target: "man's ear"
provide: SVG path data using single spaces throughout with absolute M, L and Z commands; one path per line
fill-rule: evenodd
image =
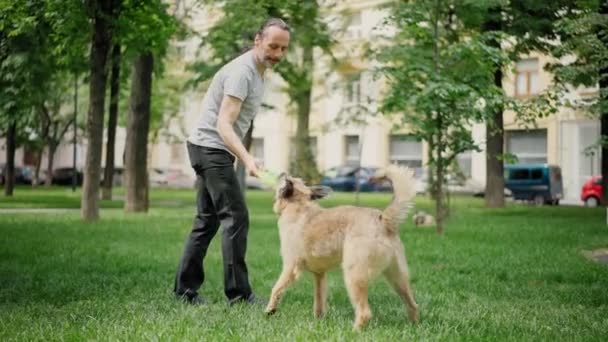
M 333 192 L 333 191 L 330 187 L 318 185 L 316 186 L 312 186 L 310 187 L 311 191 L 311 200 L 314 200 L 321 199 L 327 196 Z
M 280 178 L 279 179 L 279 194 L 281 198 L 288 198 L 292 196 L 294 191 L 294 185 L 292 181 L 287 178 L 285 174 L 281 174 Z

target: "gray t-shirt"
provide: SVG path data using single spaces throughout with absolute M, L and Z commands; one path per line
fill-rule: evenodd
M 221 103 L 224 95 L 230 95 L 243 101 L 239 115 L 233 126 L 235 132 L 242 141 L 262 103 L 264 80 L 257 70 L 253 52 L 248 51 L 223 66 L 214 76 L 203 100 L 201 118 L 198 124 L 193 130 L 188 138 L 189 142 L 196 145 L 207 147 L 222 149 L 230 152 L 218 132 L 216 127 Z

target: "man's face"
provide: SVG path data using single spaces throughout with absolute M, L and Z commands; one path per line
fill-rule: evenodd
M 263 63 L 266 68 L 270 68 L 280 62 L 286 52 L 290 38 L 290 33 L 276 26 L 271 26 L 265 30 L 264 34 L 256 36 L 255 43 L 255 51 L 258 61 Z

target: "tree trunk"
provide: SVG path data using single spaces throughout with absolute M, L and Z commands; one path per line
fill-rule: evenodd
M 44 102 L 40 106 L 39 120 L 40 119 L 42 125 L 40 135 L 44 140 L 48 140 L 50 132 L 51 118 L 48 110 Z M 42 157 L 44 150 L 44 146 L 42 146 L 38 152 L 37 160 L 35 178 L 36 183 L 37 182 L 42 162 Z M 44 182 L 46 187 L 51 186 L 52 174 L 52 169 L 47 172 L 47 177 Z
M 320 175 L 317 169 L 313 155 L 310 148 L 309 122 L 311 105 L 311 91 L 313 63 L 313 47 L 307 46 L 303 48 L 303 68 L 309 76 L 309 85 L 306 89 L 299 92 L 296 100 L 297 106 L 297 126 L 295 143 L 296 145 L 295 172 L 309 184 L 320 182 Z
M 47 171 L 47 175 L 52 175 L 54 163 L 54 156 L 56 152 L 57 146 L 57 144 L 50 142 L 48 145 L 48 156 Z M 45 181 L 45 185 L 46 187 L 50 187 L 52 183 L 52 177 L 49 176 Z
M 4 182 L 5 180 L 4 188 L 5 196 L 9 197 L 13 195 L 14 186 L 15 180 L 15 161 L 16 139 L 17 124 L 15 120 L 9 125 L 6 140 L 6 163 L 4 175 Z
M 130 99 L 130 108 L 127 125 L 127 135 L 125 149 L 125 171 L 124 175 L 125 187 L 125 195 L 124 210 L 127 212 L 146 212 L 148 209 L 148 192 L 147 157 L 147 148 L 150 119 L 150 108 L 153 66 L 153 57 L 151 53 L 145 53 L 138 56 L 135 61 L 132 76 L 132 83 Z
M 99 184 L 101 163 L 104 109 L 107 74 L 107 61 L 111 43 L 110 20 L 112 0 L 100 0 L 93 5 L 94 12 L 93 21 L 94 28 L 90 58 L 90 84 L 89 107 L 87 123 L 87 146 L 84 173 L 84 179 L 81 202 L 81 215 L 84 220 L 89 221 L 97 220 L 99 216 Z
M 36 153 L 35 169 L 34 173 L 32 186 L 35 187 L 39 185 L 40 181 L 40 173 L 41 165 L 43 150 L 38 150 Z M 47 178 L 52 178 L 52 175 L 47 175 Z M 45 178 L 45 182 L 46 184 L 46 180 Z
M 426 190 L 431 200 L 435 201 L 437 198 L 437 192 L 435 174 L 436 170 L 435 169 L 436 167 L 429 163 L 427 167 L 428 167 L 427 172 L 428 175 L 427 180 L 427 188 Z M 433 154 L 436 147 L 435 142 L 432 136 L 431 136 L 427 143 L 428 148 L 428 152 L 427 157 L 429 161 L 436 159 Z
M 486 179 L 485 202 L 486 207 L 491 208 L 501 208 L 505 206 L 504 193 L 504 163 L 501 157 L 504 152 L 504 145 L 503 112 L 501 107 L 493 116 L 492 121 L 486 122 Z M 502 69 L 497 69 L 494 76 L 496 87 L 502 87 Z
M 113 47 L 111 60 L 112 64 L 112 69 L 110 85 L 110 100 L 108 124 L 107 133 L 106 152 L 103 189 L 102 190 L 102 199 L 107 200 L 112 200 L 112 193 L 114 169 L 115 149 L 115 138 L 118 113 L 119 90 L 120 82 L 120 74 L 121 48 L 119 44 L 115 44 Z
M 441 113 L 437 113 L 437 123 L 438 131 L 435 143 L 436 143 L 436 161 L 435 165 L 436 171 L 435 187 L 436 191 L 436 197 L 435 201 L 436 205 L 436 225 L 438 235 L 444 235 L 445 204 L 444 201 L 444 182 L 445 164 L 443 158 L 443 129 Z
M 485 205 L 489 208 L 502 208 L 505 206 L 504 193 L 504 163 L 502 159 L 504 151 L 503 145 L 504 141 L 503 114 L 503 109 L 499 108 L 494 114 L 491 121 L 486 122 L 486 176 Z M 500 7 L 490 9 L 490 19 L 484 23 L 484 31 L 497 31 L 502 29 L 502 25 L 500 19 Z M 503 76 L 502 69 L 502 65 L 495 65 L 496 69 L 494 73 L 494 85 L 502 90 L 502 80 Z M 492 40 L 490 43 L 491 46 L 500 48 L 500 41 Z

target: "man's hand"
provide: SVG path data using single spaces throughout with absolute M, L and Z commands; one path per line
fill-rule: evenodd
M 251 155 L 248 155 L 248 156 L 244 162 L 244 165 L 246 169 L 249 173 L 250 174 L 258 178 L 260 177 L 261 172 L 263 172 L 263 168 L 259 165 Z

